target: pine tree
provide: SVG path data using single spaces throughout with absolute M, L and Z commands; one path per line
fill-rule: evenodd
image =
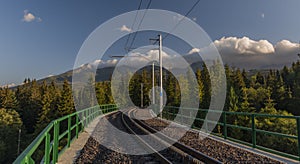
M 276 82 L 276 78 L 275 74 L 273 70 L 270 70 L 268 76 L 267 74 L 266 87 L 271 89 L 272 91 L 274 87 Z
M 196 75 L 198 86 L 199 91 L 198 92 L 199 99 L 199 103 L 200 105 L 203 101 L 204 91 L 204 85 L 202 79 L 201 70 L 199 69 L 196 71 Z
M 285 98 L 286 92 L 286 91 L 283 80 L 282 76 L 277 71 L 277 75 L 276 79 L 277 79 L 275 82 L 272 93 L 271 97 L 277 104 L 282 104 L 282 103 L 286 97 Z M 280 108 L 280 105 L 275 107 Z
M 26 83 L 18 87 L 16 93 L 16 97 L 19 103 L 19 108 L 17 111 L 19 112 L 22 119 L 24 125 L 28 133 L 32 133 L 35 131 L 36 123 L 38 119 L 38 114 L 41 109 L 41 95 L 39 87 L 36 81 L 37 80 L 24 79 Z
M 243 76 L 240 70 L 238 68 L 234 73 L 232 79 L 233 77 L 233 82 L 232 86 L 234 87 L 234 91 L 235 90 L 237 95 L 240 96 L 242 95 L 242 88 L 244 88 L 246 86 L 244 80 Z
M 209 73 L 208 69 L 205 64 L 203 64 L 203 68 L 201 73 L 204 86 L 203 84 L 203 86 L 204 90 L 203 88 L 203 100 L 201 104 L 200 103 L 200 107 L 204 109 L 208 109 L 210 105 L 211 95 L 211 82 Z
M 175 95 L 175 80 L 177 80 L 173 77 L 175 76 L 169 75 L 166 82 L 167 83 L 166 87 L 167 101 L 167 105 L 170 106 L 174 106 L 175 104 L 174 105 Z
M 106 89 L 105 91 L 106 95 L 105 93 L 106 104 L 114 104 L 114 101 L 112 96 L 111 83 L 110 81 L 108 81 L 104 82 L 104 84 Z
M 242 101 L 240 105 L 240 111 L 242 112 L 246 112 L 251 113 L 255 112 L 255 109 L 252 107 L 251 106 L 249 102 L 249 100 L 247 90 L 246 88 L 242 88 Z
M 96 83 L 96 88 L 95 86 L 96 94 L 96 95 L 98 103 L 99 104 L 101 105 L 106 103 L 105 98 L 105 92 L 104 83 L 102 82 L 98 82 L 100 83 Z
M 18 131 L 21 127 L 22 126 L 22 122 L 20 118 L 18 113 L 14 110 L 10 109 L 6 109 L 0 108 L 0 153 L 1 157 L 0 159 L 0 163 L 12 163 L 15 157 L 16 157 L 17 149 L 17 137 Z
M 67 80 L 65 80 L 63 84 L 63 90 L 62 88 L 61 98 L 60 96 L 58 107 L 59 115 L 62 116 L 73 113 L 74 112 L 75 112 L 74 104 L 73 101 L 72 92 Z
M 18 102 L 16 98 L 15 94 L 12 90 L 7 87 L 3 88 L 5 89 L 0 88 L 0 108 L 10 109 L 13 110 L 17 110 L 18 108 Z
M 229 99 L 229 111 L 233 112 L 237 112 L 238 110 L 238 104 L 239 104 L 237 95 L 236 94 L 233 87 L 230 88 Z
M 242 76 L 246 87 L 249 87 L 250 85 L 250 81 L 247 77 L 247 73 L 244 68 L 242 71 Z
M 41 130 L 49 124 L 47 123 L 49 123 L 56 118 L 57 112 L 56 114 L 55 108 L 52 108 L 52 103 L 55 97 L 53 97 L 51 96 L 50 87 L 48 87 L 45 81 L 44 81 L 41 87 L 42 97 L 41 104 L 42 102 L 42 107 L 40 113 L 39 111 L 39 116 L 36 127 L 36 134 L 40 133 Z
M 265 79 L 263 75 L 259 72 L 256 74 L 256 83 L 260 84 L 261 86 L 265 85 Z
M 148 93 L 150 89 L 151 87 L 152 89 L 152 85 L 149 85 L 153 83 L 149 81 L 151 81 L 149 74 L 150 76 L 150 73 L 145 69 L 143 69 L 141 76 L 141 83 L 143 83 L 143 105 L 146 106 L 150 105 L 150 101 L 149 96 L 145 93 Z M 167 76 L 168 72 L 167 71 L 163 71 L 165 72 L 165 78 L 168 78 L 168 74 Z M 165 87 L 167 87 L 166 85 Z
M 188 104 L 195 104 L 199 104 L 199 92 L 200 92 L 199 90 L 199 86 L 198 81 L 195 76 L 195 73 L 190 69 L 188 69 L 187 74 L 186 72 L 188 90 L 188 94 L 187 96 L 188 100 Z M 198 101 L 198 102 L 193 102 L 197 97 L 198 97 L 197 101 Z M 198 106 L 200 105 L 196 105 Z
M 270 99 L 272 98 L 270 97 L 266 100 L 265 107 L 261 109 L 261 113 L 272 114 L 276 114 L 277 112 L 275 108 L 275 105 L 274 100 Z
M 140 97 L 141 89 L 140 91 L 141 76 L 139 74 L 135 73 L 130 80 L 129 87 L 129 94 L 131 99 L 135 106 L 141 106 L 141 101 Z

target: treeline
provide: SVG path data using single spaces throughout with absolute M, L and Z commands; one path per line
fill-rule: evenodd
M 57 85 L 54 81 L 49 84 L 45 82 L 40 84 L 35 80 L 25 79 L 24 84 L 12 89 L 5 87 L 0 89 L 0 163 L 10 163 L 17 157 L 19 129 L 21 132 L 20 152 L 25 149 L 40 132 L 53 120 L 62 116 L 75 112 L 74 102 L 71 87 L 67 80 L 63 85 Z M 266 73 L 260 72 L 251 75 L 244 70 L 225 66 L 225 71 L 227 79 L 227 95 L 224 110 L 236 112 L 248 112 L 265 113 L 279 115 L 299 115 L 300 91 L 300 62 L 298 61 L 290 67 L 285 67 L 280 70 L 270 70 Z M 198 94 L 199 98 L 199 108 L 208 109 L 212 92 L 211 87 L 211 82 L 208 69 L 204 66 L 193 72 L 187 72 L 187 74 L 194 74 L 197 80 L 199 92 L 195 93 L 195 89 L 188 83 L 188 79 L 180 79 L 186 84 L 180 88 L 178 81 L 170 72 L 164 70 L 163 79 L 164 81 L 163 86 L 167 96 L 167 106 L 180 106 L 181 99 L 181 95 L 180 91 L 193 94 Z M 133 76 L 129 84 L 129 93 L 132 101 L 136 106 L 141 106 L 141 83 L 143 83 L 143 105 L 146 106 L 151 104 L 149 91 L 152 87 L 152 77 L 150 69 L 144 69 Z M 288 120 L 268 118 L 256 119 L 257 128 L 274 131 L 287 134 L 296 135 L 296 124 L 294 120 Z M 297 152 L 296 141 L 292 140 L 283 140 L 275 137 L 258 135 L 258 139 L 263 146 L 275 145 L 276 149 L 295 154 Z M 92 80 L 90 86 L 95 86 L 96 96 L 97 100 L 92 100 L 102 104 L 107 104 L 114 103 L 111 93 L 110 81 L 93 83 Z M 229 129 L 229 133 L 232 137 L 246 141 L 250 141 L 250 133 L 237 129 Z M 247 117 L 233 117 L 228 120 L 233 124 L 249 127 L 251 119 Z M 80 91 L 76 97 L 81 101 L 80 96 L 87 96 Z M 158 86 L 158 79 L 155 75 L 155 85 Z M 184 101 L 189 101 L 189 97 L 182 97 Z M 119 84 L 125 86 L 124 81 Z M 124 94 L 122 90 L 119 94 Z M 83 101 L 79 103 L 85 104 Z
M 54 119 L 70 113 L 74 112 L 74 108 L 72 94 L 69 84 L 66 81 L 60 89 L 53 81 L 49 86 L 45 82 L 42 84 L 38 84 L 36 80 L 26 79 L 23 85 L 18 86 L 16 89 L 2 88 L 0 90 L 0 130 L 1 130 L 0 137 L 0 163 L 10 163 L 17 157 L 18 143 L 18 136 L 20 131 L 20 152 L 26 148 L 30 143 L 42 130 L 46 126 Z
M 41 131 L 53 120 L 68 114 L 75 112 L 74 103 L 70 84 L 66 81 L 64 81 L 63 85 L 57 85 L 54 81 L 49 84 L 45 82 L 40 84 L 35 80 L 25 79 L 24 83 L 16 88 L 12 89 L 5 87 L 0 89 L 0 163 L 12 163 L 18 154 L 18 137 L 20 131 L 20 153 L 24 150 Z M 108 85 L 107 81 L 102 83 L 97 83 L 97 88 L 105 89 Z M 105 104 L 112 100 L 108 101 L 104 98 L 100 97 L 98 102 Z M 97 89 L 97 93 L 100 95 L 105 95 L 106 90 Z
M 263 109 L 268 105 L 273 107 L 276 111 L 280 112 L 286 111 L 295 115 L 300 115 L 300 110 L 298 110 L 300 103 L 300 62 L 298 61 L 289 68 L 285 66 L 284 68 L 280 70 L 258 71 L 254 73 L 254 71 L 249 72 L 236 68 L 232 68 L 225 64 L 225 72 L 227 80 L 227 95 L 224 110 L 227 111 L 254 112 L 259 113 L 270 113 Z M 129 92 L 132 100 L 137 106 L 141 106 L 141 83 L 143 83 L 143 99 L 144 105 L 150 105 L 150 99 L 148 94 L 152 87 L 152 75 L 150 71 L 145 69 L 139 73 L 136 73 L 132 78 L 129 85 Z M 167 95 L 167 106 L 180 106 L 181 96 L 180 91 L 194 94 L 194 88 L 188 84 L 188 79 L 179 79 L 187 84 L 180 87 L 178 81 L 171 73 L 164 69 L 163 78 L 163 87 Z M 211 81 L 208 69 L 203 64 L 202 68 L 197 69 L 194 73 L 198 84 L 199 92 L 197 93 L 199 97 L 199 108 L 208 109 L 210 104 L 210 100 L 212 92 Z M 158 74 L 155 75 L 155 85 L 158 86 Z M 187 74 L 192 74 L 188 70 Z
M 300 62 L 298 61 L 289 68 L 285 66 L 282 70 L 257 71 L 256 73 L 250 72 L 236 68 L 232 68 L 225 64 L 225 69 L 227 84 L 227 92 L 224 111 L 239 112 L 258 113 L 289 116 L 296 115 L 300 115 L 299 102 L 300 104 Z M 165 70 L 163 74 L 163 87 L 167 95 L 167 106 L 180 106 L 180 101 L 190 101 L 190 96 L 182 97 L 179 92 L 190 93 L 186 95 L 193 95 L 195 90 L 189 84 L 187 79 L 179 79 L 187 85 L 179 86 L 178 80 L 169 72 Z M 149 91 L 152 87 L 152 79 L 151 73 L 146 69 L 140 73 L 134 75 L 130 82 L 129 89 L 130 95 L 132 100 L 137 106 L 141 106 L 141 88 L 140 84 L 143 83 L 143 105 L 150 105 Z M 297 135 L 296 119 L 289 119 L 269 117 L 256 117 L 255 124 L 257 129 L 281 133 L 291 135 Z M 257 132 L 257 144 L 263 146 L 296 155 L 298 151 L 297 146 L 297 140 L 265 134 Z M 199 98 L 199 108 L 204 109 L 208 109 L 210 105 L 211 95 L 218 93 L 213 93 L 212 89 L 212 85 L 208 69 L 204 64 L 201 68 L 196 70 L 195 74 L 198 84 L 199 90 L 198 94 Z M 251 131 L 244 130 L 236 128 L 228 127 L 228 136 L 230 137 L 251 143 L 252 142 Z M 233 125 L 242 126 L 247 128 L 251 128 L 251 116 L 240 116 L 234 115 L 227 118 L 228 122 Z M 222 128 L 218 125 L 213 132 L 222 134 Z M 155 84 L 158 85 L 158 78 L 155 76 Z M 187 72 L 189 75 L 191 72 Z M 200 114 L 198 117 L 202 117 Z

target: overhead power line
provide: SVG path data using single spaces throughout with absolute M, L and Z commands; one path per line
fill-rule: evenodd
M 134 26 L 137 18 L 138 13 L 141 7 L 142 3 L 143 0 L 140 0 L 140 2 L 138 6 L 137 13 L 136 11 L 135 17 L 130 29 L 133 29 Z M 129 33 L 129 34 L 126 41 L 125 45 L 124 49 L 125 47 L 125 51 L 126 50 L 129 39 L 130 39 L 131 33 Z
M 178 22 L 170 31 L 171 32 L 168 32 L 164 37 L 163 35 L 162 41 L 168 37 L 178 26 L 183 20 L 186 16 L 187 17 L 198 4 L 200 1 L 201 0 L 197 0 L 196 4 L 195 2 L 194 4 L 188 11 L 184 16 L 184 17 L 181 18 Z M 154 44 L 158 43 L 157 42 L 157 41 L 153 43 Z
M 138 31 L 140 27 L 147 12 L 151 4 L 152 0 L 149 0 L 148 5 L 147 3 L 146 9 L 144 13 L 138 26 L 136 32 L 135 32 L 131 43 L 129 47 L 128 48 L 129 51 L 131 49 L 134 42 L 136 38 Z

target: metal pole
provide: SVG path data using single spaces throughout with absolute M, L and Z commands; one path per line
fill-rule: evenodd
M 153 106 L 155 103 L 155 93 L 154 84 L 155 80 L 154 77 L 155 79 L 154 75 L 155 77 L 154 72 L 154 62 L 153 60 L 152 67 L 152 90 L 153 88 L 152 95 L 152 99 L 153 97 L 152 102 Z
M 162 70 L 162 37 L 161 35 L 157 35 L 159 36 L 159 54 L 160 70 L 160 117 L 162 117 L 162 112 L 163 108 L 162 110 L 163 104 L 163 87 L 162 78 L 163 80 L 162 73 L 163 73 Z
M 141 108 L 143 108 L 143 83 L 141 83 Z

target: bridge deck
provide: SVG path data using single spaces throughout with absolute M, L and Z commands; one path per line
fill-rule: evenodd
M 77 139 L 71 144 L 70 148 L 67 148 L 59 158 L 58 161 L 59 164 L 70 164 L 74 163 L 80 153 L 80 152 L 86 143 L 90 135 L 88 132 L 84 131 L 85 132 L 80 133 L 78 139 Z
M 85 129 L 81 134 L 80 132 L 78 139 L 75 139 L 73 143 L 71 144 L 69 148 L 68 148 L 59 156 L 57 164 L 70 164 L 74 163 L 77 158 L 80 154 L 80 152 L 90 137 L 90 135 L 94 130 L 97 125 L 97 124 L 101 118 L 109 114 L 104 114 L 106 115 L 103 115 L 99 116 L 92 121 Z M 111 112 L 113 113 L 115 112 Z
M 101 117 L 106 116 L 104 115 L 97 117 L 86 129 L 85 127 L 85 131 L 80 134 L 78 139 L 76 140 L 72 143 L 70 148 L 66 149 L 64 153 L 59 157 L 58 163 L 63 163 L 61 164 L 68 163 L 74 163 L 74 162 L 78 156 L 79 156 L 80 152 L 86 143 L 89 138 L 91 133 L 95 130 L 95 128 Z M 247 150 L 248 151 L 257 154 L 265 156 L 281 161 L 285 163 L 298 163 L 298 161 L 289 159 L 266 152 L 256 149 L 240 144 L 227 140 L 225 140 L 222 138 L 211 135 L 210 134 L 209 138 L 228 144 L 232 146 Z M 149 113 L 149 111 L 145 110 L 141 110 L 135 114 L 140 119 L 144 120 L 145 119 L 149 119 L 153 113 Z M 195 130 L 193 130 L 201 133 L 203 133 L 202 132 Z M 166 121 L 168 120 L 163 120 Z

